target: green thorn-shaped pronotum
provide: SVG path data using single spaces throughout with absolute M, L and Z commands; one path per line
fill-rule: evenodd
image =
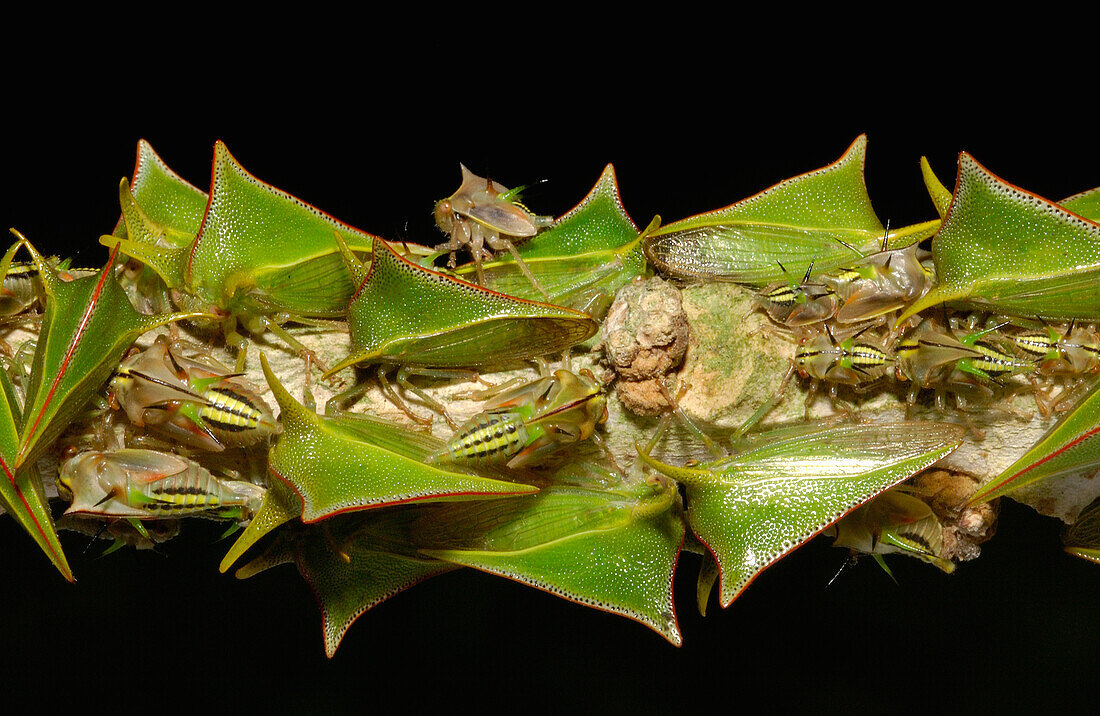
M 300 517 L 302 508 L 301 502 L 289 485 L 274 479 L 265 493 L 259 509 L 222 560 L 218 568 L 223 574 L 249 549 L 262 538 L 277 528 L 291 520 Z M 239 579 L 249 576 L 238 573 Z
M 208 201 L 208 195 L 184 180 L 167 166 L 147 141 L 140 140 L 132 180 L 120 182 L 119 195 L 121 214 L 112 236 L 103 236 L 99 242 L 112 248 L 118 243 L 123 254 L 141 261 L 160 277 L 169 289 L 181 286 L 189 249 L 201 225 Z
M 0 506 L 26 530 L 67 580 L 73 581 L 73 575 L 60 545 L 49 508 L 43 496 L 40 477 L 33 472 L 33 463 L 17 469 L 13 463 L 19 447 L 20 406 L 14 388 L 6 371 L 0 371 L 0 385 L 2 389 L 0 396 L 0 469 L 4 473 L 0 478 Z
M 421 550 L 434 557 L 509 578 L 581 604 L 631 618 L 648 626 L 678 646 L 682 641 L 673 605 L 672 580 L 685 530 L 674 487 L 641 485 L 630 490 L 597 490 L 551 486 L 536 496 L 503 502 L 457 505 L 426 513 L 413 532 L 439 542 L 441 546 Z
M 787 180 L 735 204 L 660 227 L 642 242 L 647 257 L 662 273 L 685 278 L 737 282 L 761 286 L 786 279 L 785 270 L 800 277 L 812 263 L 814 274 L 834 270 L 848 262 L 880 249 L 885 231 L 870 203 L 863 174 L 867 138 L 861 134 L 838 161 L 814 171 Z M 887 245 L 892 248 L 906 246 L 933 234 L 939 222 L 932 221 L 890 232 Z
M 596 334 L 598 323 L 589 315 L 568 308 L 507 296 L 417 265 L 401 257 L 383 241 L 375 239 L 371 267 L 364 273 L 356 258 L 345 253 L 349 274 L 365 276 L 347 309 L 353 352 L 325 375 L 329 375 L 354 364 L 383 364 L 447 368 L 501 365 L 561 351 Z
M 160 277 L 169 289 L 179 287 L 182 283 L 188 245 L 165 245 L 170 242 L 183 237 L 168 227 L 154 222 L 144 211 L 133 195 L 127 180 L 123 178 L 119 187 L 119 197 L 122 215 L 119 232 L 130 238 L 102 237 L 100 242 L 110 242 L 118 245 L 121 253 L 141 261 Z
M 1037 481 L 1064 474 L 1100 469 L 1100 382 L 1097 382 L 1072 410 L 1064 414 L 1040 440 L 1022 456 L 999 475 L 982 486 L 970 499 L 970 503 L 985 502 Z
M 647 232 L 640 234 L 636 225 L 623 206 L 613 166 L 609 163 L 587 196 L 571 210 L 554 221 L 552 225 L 516 247 L 526 265 L 548 293 L 550 302 L 588 312 L 598 305 L 610 306 L 610 298 L 619 287 L 646 271 L 645 258 L 641 250 L 641 240 Z M 543 297 L 520 270 L 511 255 L 503 253 L 496 258 L 482 264 L 485 287 L 501 293 L 540 301 Z M 456 273 L 466 279 L 476 275 L 473 264 L 458 267 Z
M 1057 202 L 1063 208 L 1091 221 L 1100 221 L 1100 186 L 1079 193 Z M 921 169 L 926 187 L 941 218 L 945 217 L 950 206 L 952 195 L 939 180 L 933 172 L 930 165 L 925 157 L 921 157 Z
M 346 274 L 332 233 L 339 230 L 354 250 L 369 251 L 372 236 L 333 218 L 298 198 L 264 183 L 247 172 L 220 141 L 215 144 L 211 186 L 201 223 L 183 256 L 178 248 L 151 245 L 138 240 L 125 243 L 124 250 L 155 269 L 169 286 L 176 286 L 202 304 L 235 314 L 285 312 L 298 317 L 342 317 L 354 287 Z M 141 197 L 135 187 L 134 196 L 142 211 L 155 222 L 160 208 L 154 205 L 162 196 Z M 112 237 L 104 237 L 101 242 L 109 245 Z
M 186 273 L 187 285 L 199 296 L 227 309 L 239 291 L 249 292 L 269 307 L 299 315 L 341 316 L 354 287 L 346 275 L 333 235 L 338 230 L 353 249 L 368 250 L 374 237 L 336 220 L 302 201 L 255 178 L 234 159 L 222 142 L 215 145 L 210 202 L 189 257 Z
M 279 382 L 262 356 L 263 370 L 281 411 L 279 418 L 284 430 L 276 439 L 269 453 L 269 469 L 274 476 L 291 486 L 302 501 L 301 520 L 310 523 L 345 512 L 410 502 L 481 499 L 537 493 L 537 487 L 440 469 L 424 464 L 425 450 L 439 450 L 443 443 L 427 436 L 412 436 L 406 427 L 378 419 L 335 418 L 317 415 L 296 401 Z
M 1068 526 L 1064 531 L 1063 536 L 1065 551 L 1075 556 L 1100 564 L 1100 499 L 1094 501 L 1082 511 L 1073 524 Z
M 130 200 L 142 208 L 143 213 L 149 221 L 165 229 L 164 240 L 171 246 L 189 246 L 197 233 L 208 201 L 208 195 L 182 178 L 167 166 L 145 139 L 139 141 L 133 175 L 129 185 Z M 127 217 L 123 214 L 114 232 L 115 237 L 143 240 L 129 232 Z
M 1100 222 L 1100 186 L 1089 190 L 1085 191 L 1067 198 L 1059 203 L 1065 208 L 1085 218 L 1095 222 Z
M 638 449 L 643 461 L 687 487 L 687 523 L 716 558 L 720 572 L 720 604 L 727 607 L 761 571 L 871 498 L 946 456 L 962 443 L 964 431 L 959 425 L 910 422 L 906 423 L 815 428 L 785 429 L 761 436 L 764 444 L 737 455 L 702 465 L 679 468 L 660 463 Z
M 200 312 L 166 314 L 149 316 L 137 313 L 112 274 L 117 248 L 113 250 L 104 268 L 97 274 L 70 281 L 64 281 L 28 241 L 22 240 L 39 271 L 46 297 L 46 302 L 26 395 L 19 450 L 14 459 L 17 467 L 36 459 L 68 425 L 70 419 L 106 381 L 131 343 L 146 331 L 176 320 L 211 316 Z
M 941 219 L 945 217 L 949 208 L 952 196 L 951 192 L 941 183 L 934 173 L 926 157 L 921 156 L 920 165 L 924 182 L 930 197 Z
M 1032 318 L 1100 320 L 1100 225 L 1059 205 L 1015 187 L 990 173 L 968 154 L 961 153 L 956 188 L 948 213 L 931 244 L 938 284 L 930 292 L 910 306 L 899 319 L 899 323 L 917 312 L 947 301 L 957 301 L 986 310 Z M 1068 200 L 1087 208 L 1090 198 Z
M 326 654 L 329 658 L 333 656 L 343 637 L 354 621 L 365 612 L 383 601 L 433 576 L 457 569 L 456 565 L 416 553 L 403 529 L 404 516 L 391 513 L 376 513 L 355 522 L 351 531 L 336 524 L 329 530 L 329 522 L 313 527 L 298 541 L 295 558 L 299 571 L 312 588 L 322 611 L 322 629 Z

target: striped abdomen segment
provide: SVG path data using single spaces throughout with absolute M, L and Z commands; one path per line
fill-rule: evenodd
M 846 356 L 850 361 L 852 366 L 858 369 L 864 369 L 875 368 L 884 366 L 893 360 L 885 351 L 871 344 L 859 343 L 855 343 L 846 351 Z
M 446 455 L 452 462 L 496 462 L 506 460 L 521 451 L 528 444 L 528 432 L 524 416 L 514 412 L 502 412 L 498 413 L 483 413 L 477 416 L 449 441 L 446 446 Z
M 0 289 L 0 317 L 7 317 L 14 316 L 25 310 L 38 299 L 38 270 L 30 265 L 12 265 L 7 275 L 3 277 L 3 283 Z
M 992 345 L 984 341 L 976 341 L 971 347 L 981 355 L 970 359 L 965 359 L 967 365 L 963 369 L 969 372 L 977 372 L 987 375 L 993 379 L 1013 373 L 1022 369 L 1026 370 L 1035 368 L 1032 364 L 1018 361 L 1002 352 Z
M 196 463 L 188 461 L 186 469 L 159 480 L 152 481 L 136 487 L 149 502 L 137 501 L 140 506 L 152 516 L 161 517 L 179 516 L 223 506 L 244 504 L 241 496 L 229 490 L 207 470 Z
M 804 294 L 799 287 L 788 284 L 782 284 L 769 289 L 762 293 L 763 300 L 768 304 L 773 304 L 776 306 L 789 309 L 796 305 L 800 300 L 804 300 Z
M 216 387 L 212 387 L 201 394 L 209 403 L 201 408 L 200 414 L 212 429 L 217 429 L 229 432 L 238 432 L 255 429 L 260 425 L 262 416 L 261 411 L 241 393 Z
M 1022 353 L 1035 360 L 1058 357 L 1060 352 L 1057 336 L 1052 336 L 1046 332 L 1028 332 L 1012 336 L 1013 342 Z

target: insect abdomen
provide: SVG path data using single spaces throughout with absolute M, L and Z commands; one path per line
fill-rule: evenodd
M 235 433 L 260 428 L 262 412 L 239 392 L 218 388 L 212 388 L 203 392 L 202 396 L 210 403 L 200 409 L 200 415 L 212 429 Z
M 484 413 L 478 416 L 446 444 L 446 452 L 452 462 L 493 462 L 505 460 L 521 451 L 528 443 L 528 433 L 523 415 L 512 412 L 503 413 Z
M 195 463 L 189 463 L 187 469 L 164 479 L 150 482 L 143 491 L 151 501 L 142 506 L 154 516 L 161 517 L 178 516 L 219 507 L 224 503 L 226 497 L 233 498 L 207 470 Z
M 1009 374 L 1020 369 L 1033 368 L 1031 364 L 1025 363 L 1015 360 L 1009 355 L 1004 354 L 992 345 L 984 341 L 976 341 L 973 345 L 974 349 L 980 353 L 982 357 L 977 357 L 971 360 L 971 365 L 995 378 Z
M 1018 334 L 1012 337 L 1013 342 L 1022 353 L 1034 360 L 1044 359 L 1057 356 L 1059 350 L 1057 337 L 1053 338 L 1048 334 L 1041 332 L 1031 332 Z

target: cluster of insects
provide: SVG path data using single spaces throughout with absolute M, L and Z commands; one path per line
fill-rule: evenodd
M 827 387 L 834 404 L 843 389 L 858 394 L 903 382 L 909 407 L 929 390 L 943 413 L 990 404 L 1011 391 L 1030 390 L 1042 415 L 1060 415 L 1049 448 L 985 491 L 986 498 L 1038 464 L 1064 471 L 1089 467 L 1094 393 L 1100 366 L 1100 301 L 1085 274 L 1100 272 L 1100 263 L 1071 256 L 1024 291 L 987 290 L 1001 275 L 968 282 L 950 256 L 957 223 L 985 221 L 965 201 L 1018 202 L 1011 189 L 977 175 L 1001 195 L 979 200 L 961 175 L 950 212 L 927 224 L 891 234 L 860 204 L 844 219 L 798 214 L 798 193 L 861 199 L 863 138 L 841 160 L 730 207 L 662 227 L 658 218 L 641 230 L 624 210 L 610 165 L 578 206 L 556 219 L 531 213 L 513 190 L 461 167 L 462 186 L 434 207 L 442 243 L 390 242 L 346 224 L 253 176 L 218 142 L 209 192 L 187 183 L 142 141 L 133 176 L 119 184 L 120 220 L 100 241 L 112 254 L 101 270 L 79 270 L 39 254 L 21 235 L 1 261 L 0 313 L 6 327 L 0 408 L 0 506 L 22 525 L 66 578 L 73 575 L 54 527 L 114 539 L 114 546 L 154 547 L 180 532 L 180 519 L 203 516 L 242 530 L 220 566 L 224 572 L 269 533 L 263 552 L 237 570 L 242 577 L 291 561 L 319 593 L 329 656 L 362 611 L 425 578 L 464 566 L 499 575 L 644 623 L 673 643 L 681 642 L 670 585 L 682 549 L 700 552 L 699 606 L 703 610 L 716 581 L 725 607 L 765 568 L 814 535 L 830 530 L 839 546 L 876 556 L 898 551 L 952 571 L 939 517 L 905 481 L 959 448 L 967 431 L 955 422 L 804 423 L 746 436 L 744 445 L 705 463 L 667 464 L 654 454 L 663 426 L 624 456 L 603 434 L 615 404 L 598 374 L 593 346 L 617 289 L 658 272 L 681 279 L 734 281 L 751 287 L 761 309 L 797 343 L 789 373 Z M 259 355 L 266 387 L 256 377 L 249 345 L 267 334 L 301 360 L 302 399 L 290 395 L 265 354 Z M 479 408 L 462 421 L 425 381 L 469 381 Z M 1100 225 L 1051 203 L 1069 215 L 1054 222 L 1072 245 L 1100 246 Z M 350 341 L 348 353 L 332 362 L 288 326 L 299 325 Z M 356 409 L 373 388 L 395 408 L 403 423 Z M 329 384 L 350 383 L 318 412 L 312 393 L 314 367 Z M 1065 203 L 1084 215 L 1096 209 L 1095 189 Z M 48 500 L 55 494 L 68 505 L 55 522 Z M 534 365 L 535 378 L 495 375 Z M 777 221 L 768 201 L 789 212 Z
M 945 413 L 951 409 L 981 409 L 1009 393 L 1029 389 L 1043 417 L 1072 406 L 1072 399 L 1100 369 L 1100 337 L 1095 324 L 992 315 L 938 311 L 931 315 L 915 314 L 899 323 L 897 315 L 924 295 L 934 284 L 934 266 L 918 259 L 916 244 L 900 250 L 885 250 L 860 259 L 836 271 L 822 273 L 811 282 L 809 268 L 801 281 L 775 283 L 756 293 L 758 304 L 774 323 L 789 331 L 797 342 L 790 373 L 813 381 L 806 410 L 821 385 L 826 385 L 835 405 L 840 385 L 858 394 L 873 390 L 892 380 L 908 385 L 904 398 L 909 407 L 916 405 L 922 391 L 933 391 L 937 409 Z M 948 397 L 953 397 L 956 405 L 948 407 Z

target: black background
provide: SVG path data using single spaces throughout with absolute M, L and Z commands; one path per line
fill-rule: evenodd
M 228 543 L 213 544 L 217 528 L 198 524 L 157 554 L 124 551 L 99 560 L 81 554 L 82 538 L 62 536 L 79 581 L 69 586 L 10 520 L 0 521 L 0 661 L 4 699 L 30 695 L 43 704 L 73 697 L 84 707 L 115 712 L 174 704 L 220 711 L 264 704 L 276 712 L 372 711 L 389 706 L 452 708 L 465 704 L 492 711 L 697 709 L 702 702 L 732 713 L 756 703 L 828 711 L 1069 707 L 1090 695 L 1100 652 L 1100 569 L 1061 552 L 1057 523 L 1012 503 L 1004 505 L 999 532 L 978 560 L 947 576 L 913 560 L 892 559 L 897 586 L 868 560 L 826 587 L 845 555 L 819 539 L 764 573 L 733 606 L 700 619 L 694 608 L 695 558 L 682 558 L 675 591 L 685 644 L 678 650 L 640 625 L 470 570 L 434 578 L 361 616 L 331 662 L 323 655 L 319 612 L 305 583 L 289 565 L 242 582 L 216 571 Z M 820 67 L 796 76 L 754 65 L 698 76 L 690 62 L 667 66 L 651 59 L 645 75 L 628 71 L 634 59 L 591 51 L 577 69 L 554 75 L 489 67 L 395 75 L 391 68 L 409 57 L 363 55 L 355 66 L 340 65 L 340 79 L 304 73 L 277 59 L 226 67 L 216 54 L 199 63 L 169 55 L 157 78 L 129 74 L 130 65 L 83 71 L 77 56 L 61 74 L 21 74 L 9 87 L 1 169 L 6 183 L 0 220 L 19 229 L 42 250 L 75 255 L 78 264 L 100 265 L 107 253 L 95 240 L 115 224 L 118 180 L 131 172 L 137 139 L 146 137 L 174 170 L 201 187 L 208 181 L 213 142 L 220 138 L 253 174 L 368 232 L 429 243 L 437 240 L 430 208 L 457 187 L 459 161 L 508 185 L 533 184 L 525 199 L 536 212 L 561 214 L 583 197 L 608 162 L 615 163 L 625 207 L 640 225 L 658 212 L 668 222 L 734 202 L 788 177 L 835 161 L 859 133 L 868 133 L 867 185 L 878 215 L 896 226 L 934 217 L 917 168 L 922 153 L 951 187 L 958 152 L 966 149 L 998 176 L 1055 200 L 1100 184 L 1096 126 L 1061 79 L 962 87 L 938 72 L 872 81 L 873 55 L 850 67 Z

